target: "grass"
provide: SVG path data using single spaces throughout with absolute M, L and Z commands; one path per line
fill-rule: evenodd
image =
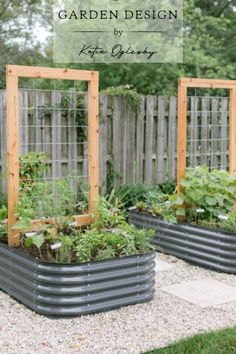
M 236 354 L 236 327 L 232 328 L 206 334 L 198 335 L 189 338 L 181 341 L 168 347 L 159 349 L 146 353 L 147 354 Z

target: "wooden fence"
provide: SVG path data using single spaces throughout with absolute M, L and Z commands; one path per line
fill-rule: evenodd
M 156 184 L 176 179 L 177 139 L 177 98 L 161 96 L 142 96 L 139 110 L 135 113 L 125 100 L 120 97 L 110 97 L 106 95 L 101 95 L 100 100 L 100 185 L 106 187 L 112 184 L 116 187 L 125 184 L 135 183 Z M 68 142 L 78 141 L 78 133 L 69 125 L 66 131 L 65 127 L 66 117 L 59 108 L 45 118 L 44 124 L 51 127 L 49 131 L 44 130 L 44 136 L 42 141 L 39 120 L 42 108 L 49 112 L 53 104 L 62 102 L 62 94 L 53 92 L 44 92 L 20 91 L 20 119 L 22 127 L 27 126 L 35 128 L 26 130 L 22 129 L 20 135 L 22 153 L 31 150 L 40 150 L 40 141 L 46 146 L 44 150 L 50 155 L 53 149 L 56 158 L 52 159 L 51 171 L 53 176 L 66 167 L 70 168 L 72 161 L 76 160 L 76 167 L 80 169 L 81 174 L 85 174 L 87 149 L 73 151 Z M 193 166 L 202 163 L 207 164 L 211 167 L 227 168 L 228 150 L 228 102 L 227 98 L 216 97 L 207 99 L 206 97 L 190 97 L 188 107 L 188 164 Z M 5 91 L 0 91 L 0 167 L 2 171 L 2 189 L 6 190 L 6 179 L 4 175 L 4 171 L 6 156 L 6 114 Z M 62 139 L 64 148 L 55 148 L 54 142 Z M 68 108 L 72 106 L 72 101 L 68 103 Z M 33 117 L 32 112 L 36 112 L 36 118 Z

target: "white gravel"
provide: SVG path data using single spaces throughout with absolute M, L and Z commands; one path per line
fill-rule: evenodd
M 132 306 L 109 312 L 70 319 L 51 319 L 37 315 L 16 302 L 6 294 L 0 291 L 0 347 L 1 354 L 80 354 L 139 354 L 152 349 L 165 346 L 175 341 L 194 334 L 226 327 L 232 327 L 236 325 L 236 301 L 215 307 L 201 308 L 160 290 L 161 287 L 173 284 L 180 283 L 185 280 L 204 279 L 209 277 L 236 287 L 236 276 L 219 273 L 192 266 L 171 256 L 158 254 L 158 259 L 171 263 L 174 267 L 166 271 L 159 272 L 156 277 L 156 293 L 154 302 Z

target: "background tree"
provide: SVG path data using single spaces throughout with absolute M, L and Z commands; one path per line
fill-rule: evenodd
M 236 79 L 236 0 L 184 0 L 184 64 L 178 64 L 70 64 L 66 67 L 95 69 L 100 71 L 101 83 L 101 89 L 111 86 L 130 84 L 137 88 L 138 92 L 146 94 L 176 94 L 177 80 L 180 76 L 232 79 Z M 48 65 L 53 66 L 52 49 L 52 42 L 50 36 L 45 49 L 37 42 L 33 36 L 35 25 L 46 26 L 50 34 L 52 21 L 51 8 L 52 1 L 28 0 L 17 1 L 12 0 L 6 1 L 6 5 L 0 4 L 0 74 L 5 73 L 5 63 Z

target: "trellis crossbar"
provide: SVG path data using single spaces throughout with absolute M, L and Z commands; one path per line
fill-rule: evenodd
M 16 222 L 15 209 L 19 199 L 19 107 L 19 95 L 18 78 L 36 78 L 55 79 L 79 81 L 88 81 L 88 171 L 89 193 L 89 205 L 87 215 L 75 215 L 74 218 L 78 225 L 84 225 L 89 224 L 93 221 L 95 212 L 98 205 L 99 185 L 99 73 L 95 71 L 91 71 L 67 69 L 55 68 L 7 65 L 6 72 L 7 98 L 7 146 L 8 186 L 8 240 L 9 246 L 18 247 L 20 242 L 19 231 L 14 229 L 14 225 Z M 32 225 L 44 222 L 39 220 L 33 220 Z
M 209 79 L 187 78 L 180 78 L 178 84 L 178 163 L 177 180 L 177 184 L 178 194 L 181 190 L 181 180 L 185 175 L 186 171 L 187 139 L 187 89 L 190 88 L 223 89 L 230 89 L 229 129 L 229 172 L 232 174 L 236 174 L 236 80 L 227 80 Z

